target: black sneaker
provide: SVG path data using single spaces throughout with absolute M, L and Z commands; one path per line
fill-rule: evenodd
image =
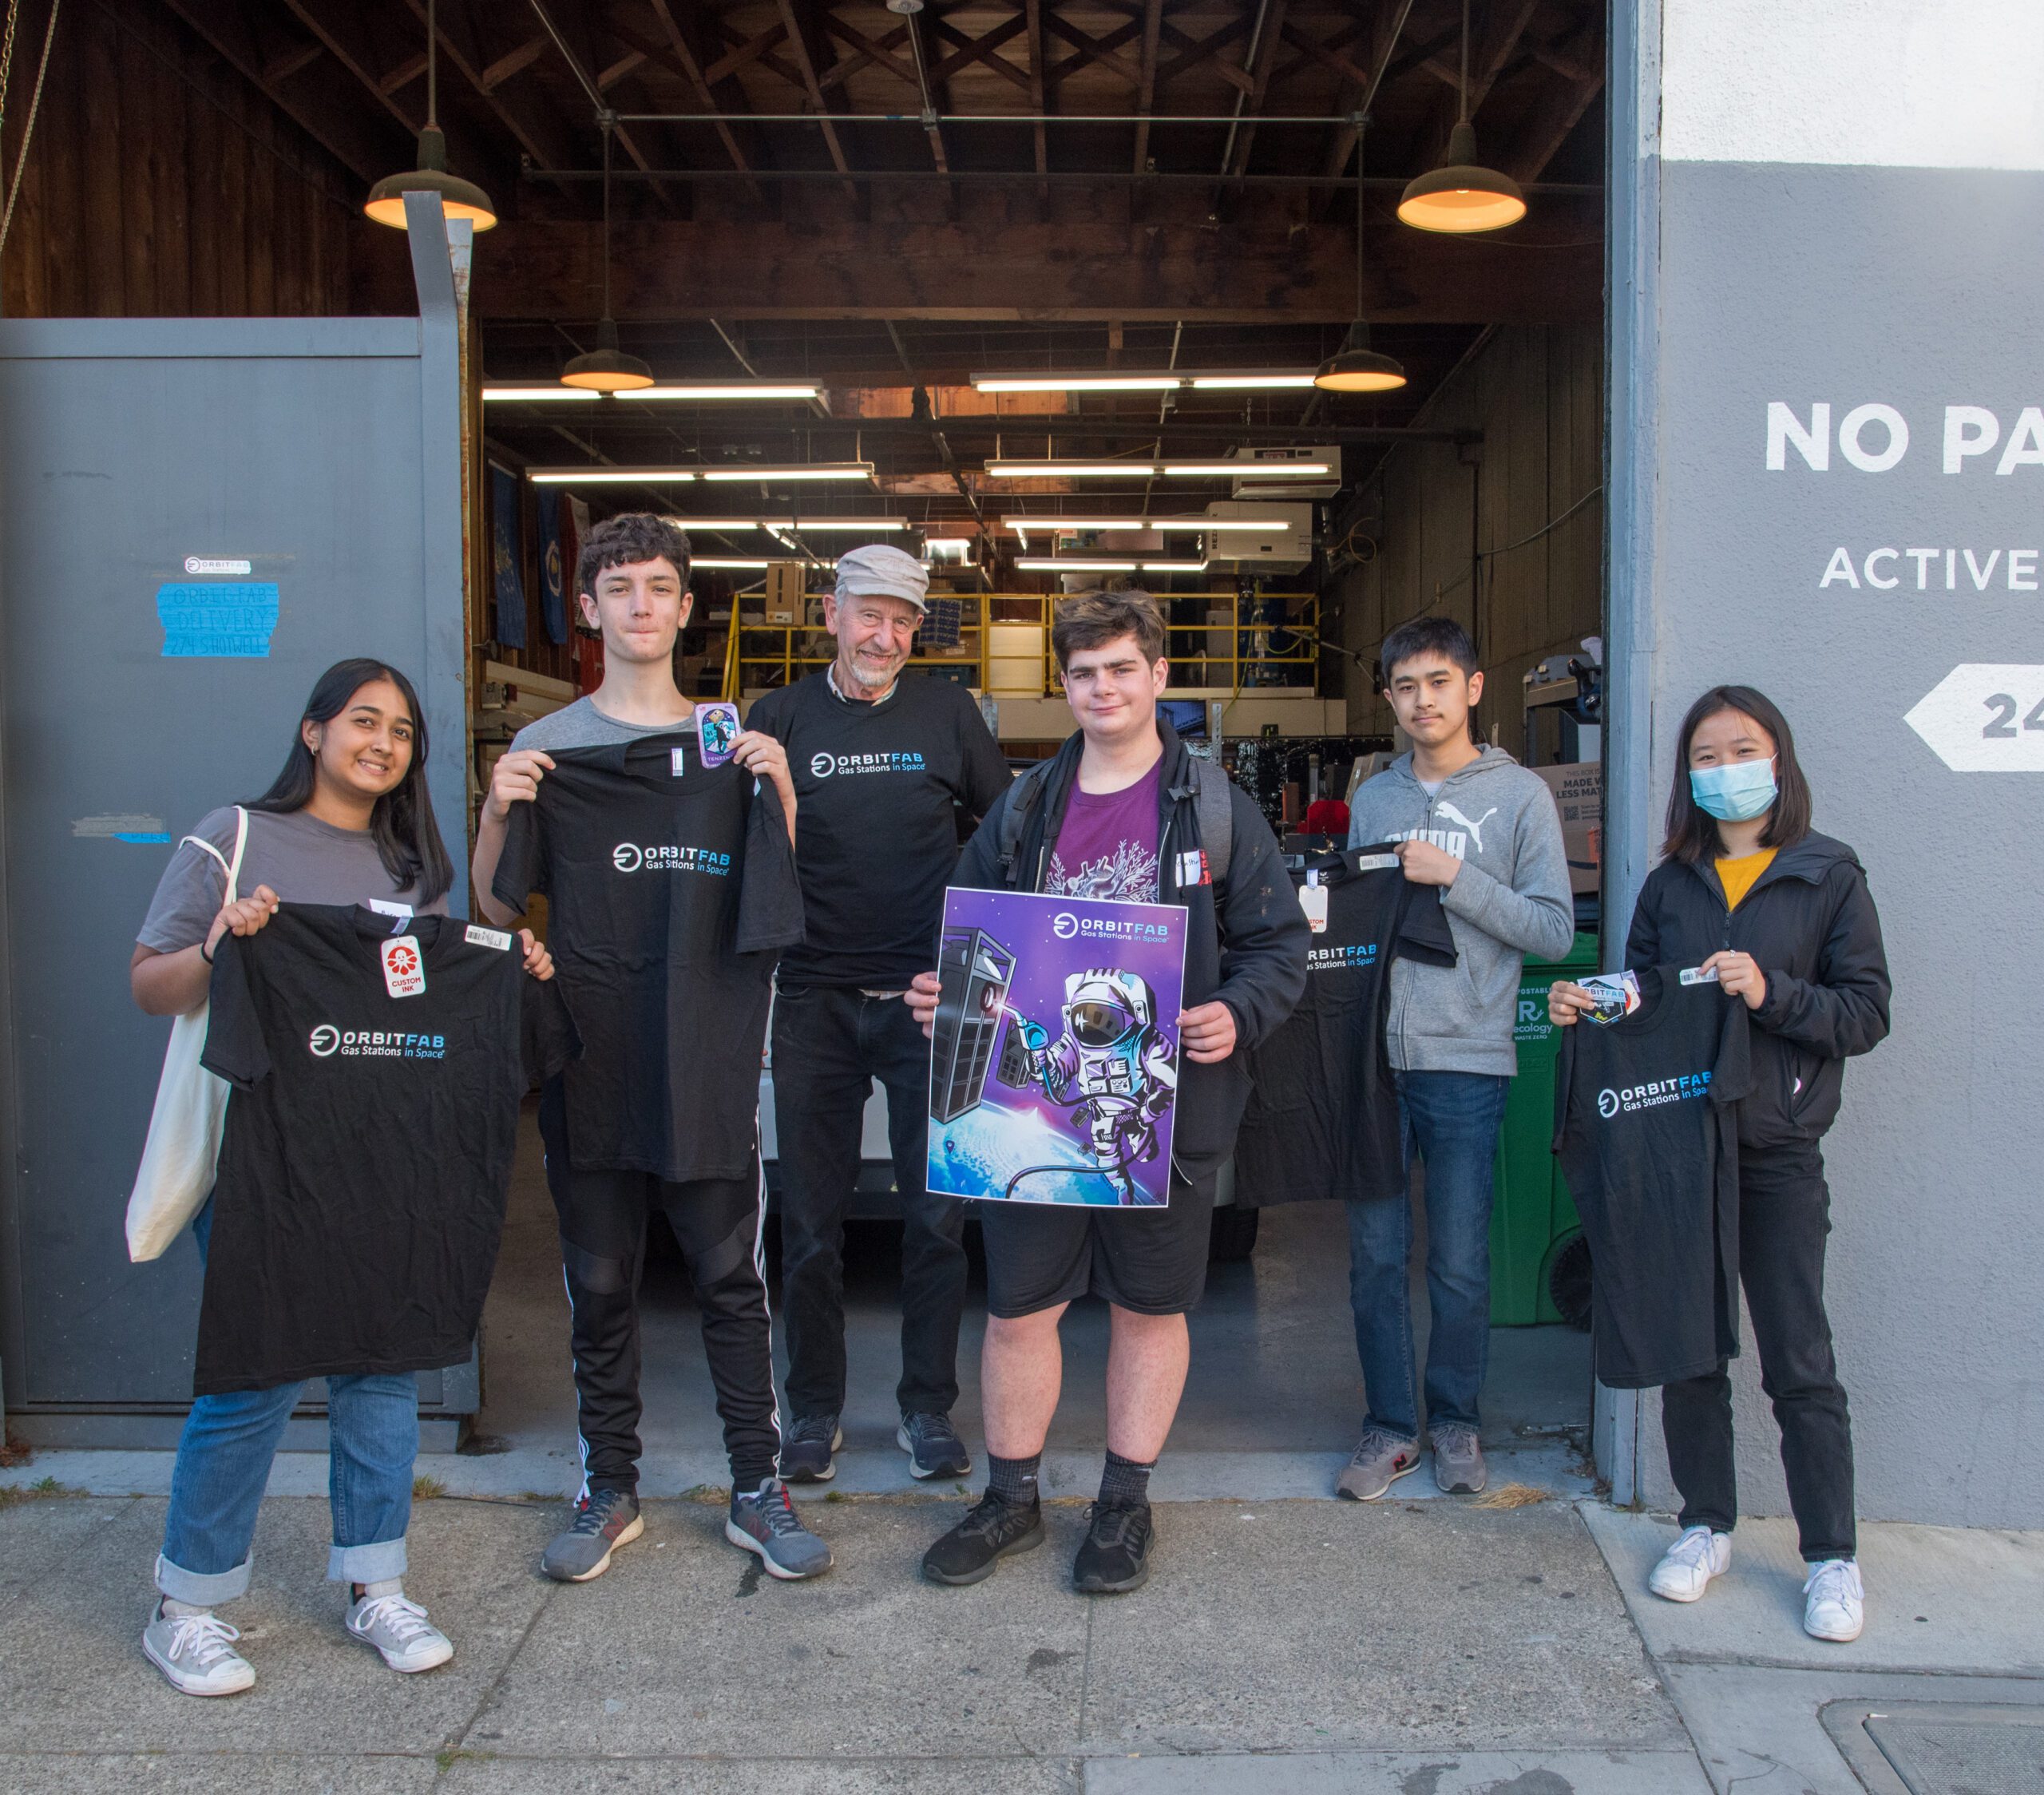
M 581 1582 L 600 1577 L 608 1567 L 612 1551 L 640 1537 L 644 1528 L 636 1492 L 629 1490 L 602 1488 L 579 1502 L 572 1524 L 549 1543 L 542 1557 L 541 1571 L 554 1580 Z
M 843 1444 L 843 1435 L 837 1414 L 798 1417 L 791 1424 L 782 1444 L 778 1464 L 781 1478 L 786 1483 L 815 1483 L 832 1480 L 837 1473 L 834 1452 Z
M 897 1432 L 897 1443 L 909 1454 L 911 1476 L 920 1480 L 941 1476 L 963 1477 L 972 1472 L 972 1460 L 947 1416 L 933 1413 L 905 1413 Z
M 1151 1505 L 1146 1501 L 1135 1504 L 1096 1502 L 1088 1508 L 1089 1531 L 1074 1561 L 1074 1586 L 1079 1593 L 1116 1594 L 1130 1592 L 1141 1587 L 1149 1575 L 1148 1556 L 1155 1536 Z
M 989 1492 L 957 1525 L 928 1549 L 921 1563 L 925 1578 L 945 1585 L 962 1586 L 975 1583 L 991 1575 L 1001 1557 L 1034 1549 L 1043 1543 L 1045 1535 L 1040 1502 L 1024 1506 L 1011 1503 Z

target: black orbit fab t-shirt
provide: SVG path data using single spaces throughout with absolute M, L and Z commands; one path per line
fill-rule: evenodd
M 903 989 L 916 973 L 934 967 L 945 889 L 958 860 L 961 812 L 968 825 L 984 817 L 1012 778 L 997 745 L 967 688 L 936 676 L 905 672 L 888 698 L 876 703 L 847 702 L 831 689 L 829 674 L 822 672 L 757 699 L 747 715 L 747 727 L 773 735 L 785 747 L 798 805 L 797 855 L 809 928 L 807 940 L 782 958 L 782 984 Z
M 1404 1197 L 1406 1179 L 1396 1091 L 1384 1036 L 1391 960 L 1402 957 L 1433 965 L 1453 966 L 1457 954 L 1437 888 L 1407 881 L 1388 844 L 1312 857 L 1292 874 L 1295 887 L 1316 871 L 1328 894 L 1327 928 L 1309 938 L 1306 989 L 1293 1015 L 1253 1052 L 1249 1066 L 1254 1085 L 1235 1148 L 1237 1202 L 1253 1207 L 1330 1197 L 1353 1201 Z
M 478 1325 L 499 1243 L 521 1096 L 568 1061 L 577 1044 L 559 991 L 525 974 L 514 935 L 431 914 L 394 920 L 363 908 L 285 904 L 253 937 L 224 937 L 216 953 L 204 1064 L 230 1084 L 202 1298 L 194 1394 L 263 1389 L 311 1377 L 430 1370 L 464 1361 Z M 386 979 L 386 949 L 398 989 Z
M 1591 1250 L 1594 1365 L 1598 1379 L 1612 1388 L 1648 1388 L 1705 1374 L 1739 1353 L 1737 1103 L 1751 1090 L 1747 1005 L 1713 982 L 1682 986 L 1677 967 L 1639 971 L 1641 1008 L 1609 1026 L 1582 1020 L 1564 1031 L 1558 1072 L 1555 1147 Z
M 585 1049 L 565 1072 L 565 1113 L 572 1159 L 578 1167 L 640 1171 L 672 1182 L 751 1176 L 756 1161 L 758 1089 L 773 967 L 778 950 L 802 937 L 802 906 L 783 813 L 774 790 L 733 763 L 705 769 L 692 730 L 586 749 L 556 750 L 534 801 L 513 805 L 492 889 L 497 901 L 518 910 L 534 890 L 549 897 L 548 943 Z

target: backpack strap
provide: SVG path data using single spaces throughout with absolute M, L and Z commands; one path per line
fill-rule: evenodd
M 1216 888 L 1224 884 L 1231 860 L 1233 827 L 1231 783 L 1224 769 L 1212 761 L 1194 755 L 1190 761 L 1202 849 L 1206 853 L 1210 875 Z
M 1016 862 L 1030 814 L 1042 798 L 1056 756 L 1040 761 L 1016 777 L 1010 787 L 1002 813 L 998 841 L 1000 867 L 1004 879 L 1011 890 L 1016 886 Z

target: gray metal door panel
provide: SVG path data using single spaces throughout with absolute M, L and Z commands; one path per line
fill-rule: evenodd
M 434 803 L 459 858 L 464 810 L 463 712 L 444 672 L 461 629 L 458 584 L 428 577 L 428 541 L 419 321 L 149 321 L 0 323 L 0 744 L 12 1112 L 14 1308 L 6 1365 L 10 1404 L 179 1404 L 188 1401 L 199 1267 L 188 1238 L 153 1266 L 128 1263 L 121 1225 L 168 1027 L 133 1008 L 126 970 L 139 924 L 175 841 L 211 807 L 259 793 L 279 769 L 311 683 L 335 659 L 373 653 L 405 668 L 427 693 Z M 201 652 L 167 655 L 160 588 L 221 584 L 228 609 L 171 608 L 180 640 Z M 262 586 L 278 601 L 265 653 L 227 653 L 262 621 Z M 188 573 L 186 557 L 248 560 L 249 574 Z

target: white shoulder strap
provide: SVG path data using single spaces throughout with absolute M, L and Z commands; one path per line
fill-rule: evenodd
M 236 806 L 237 828 L 234 852 L 232 862 L 213 844 L 195 834 L 183 838 L 183 842 L 196 846 L 212 857 L 220 865 L 226 874 L 224 905 L 238 901 L 238 882 L 244 854 L 248 828 L 248 815 L 245 808 Z

